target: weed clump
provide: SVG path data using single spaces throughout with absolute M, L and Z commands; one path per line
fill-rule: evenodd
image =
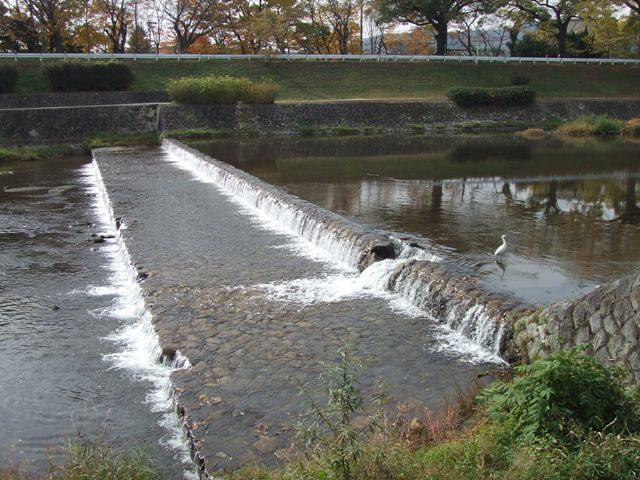
M 622 130 L 622 135 L 633 136 L 640 136 L 640 118 L 633 118 L 635 119 L 628 120 L 625 124 Z
M 609 117 L 605 115 L 597 116 L 585 116 L 579 117 L 574 120 L 565 123 L 558 128 L 558 133 L 570 136 L 610 136 L 622 134 L 624 122 Z

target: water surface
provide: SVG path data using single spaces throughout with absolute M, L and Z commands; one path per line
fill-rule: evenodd
M 637 189 L 640 176 L 640 144 L 615 141 L 564 141 L 553 137 L 534 141 L 511 135 L 480 136 L 386 137 L 228 140 L 195 144 L 198 148 L 315 204 L 382 229 L 417 234 L 445 247 L 450 258 L 467 266 L 494 287 L 509 292 L 536 304 L 545 304 L 591 290 L 596 285 L 631 270 L 640 260 L 640 229 L 633 213 L 638 204 Z M 508 234 L 509 251 L 501 265 L 496 263 L 492 253 L 501 244 L 501 234 Z
M 116 246 L 108 242 L 94 243 L 95 236 L 109 228 L 96 210 L 94 181 L 85 158 L 70 158 L 64 160 L 3 165 L 0 174 L 0 429 L 0 464 L 23 464 L 27 470 L 46 470 L 49 461 L 62 462 L 67 438 L 73 439 L 79 434 L 94 441 L 101 438 L 121 449 L 141 447 L 149 453 L 170 478 L 181 478 L 182 467 L 175 450 L 160 445 L 169 441 L 169 432 L 158 423 L 164 413 L 161 409 L 155 412 L 147 397 L 155 391 L 154 381 L 140 361 L 130 369 L 117 367 L 126 347 L 114 335 L 137 321 L 122 275 L 114 258 Z

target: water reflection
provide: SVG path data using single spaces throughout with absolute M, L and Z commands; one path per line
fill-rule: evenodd
M 195 145 L 200 149 L 323 207 L 381 228 L 418 234 L 450 249 L 452 258 L 466 265 L 495 286 L 537 303 L 545 303 L 587 291 L 606 279 L 630 270 L 640 261 L 640 234 L 637 192 L 638 186 L 640 145 L 621 142 L 565 142 L 554 137 L 535 141 L 509 135 L 425 138 L 377 138 L 263 139 L 243 141 L 229 140 Z M 504 233 L 511 235 L 510 253 L 505 257 L 506 269 L 497 265 L 492 255 Z

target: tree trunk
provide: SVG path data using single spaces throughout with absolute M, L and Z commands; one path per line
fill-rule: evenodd
M 441 22 L 434 25 L 436 32 L 435 36 L 436 42 L 436 55 L 447 55 L 448 39 L 448 26 L 447 22 Z
M 567 37 L 568 23 L 564 23 L 558 22 L 558 37 L 557 35 L 558 43 L 558 51 L 560 57 L 566 57 L 567 49 Z

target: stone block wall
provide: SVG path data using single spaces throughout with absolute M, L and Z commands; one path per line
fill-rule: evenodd
M 513 333 L 513 342 L 522 360 L 528 362 L 540 356 L 582 345 L 601 362 L 606 365 L 618 365 L 630 371 L 630 381 L 640 385 L 640 273 L 635 272 L 576 299 L 558 303 L 522 318 L 515 323 Z
M 413 125 L 443 125 L 467 122 L 482 122 L 490 126 L 490 122 L 540 122 L 551 119 L 562 120 L 571 119 L 583 115 L 597 115 L 604 114 L 621 119 L 640 117 L 640 100 L 548 100 L 542 100 L 527 108 L 481 108 L 463 109 L 448 101 L 356 101 L 293 103 L 286 102 L 269 105 L 227 105 L 213 106 L 164 104 L 158 106 L 158 125 L 160 131 L 183 129 L 248 129 L 266 132 L 290 134 L 295 133 L 302 127 L 332 127 L 346 125 L 357 128 L 373 127 L 389 131 L 409 131 Z

